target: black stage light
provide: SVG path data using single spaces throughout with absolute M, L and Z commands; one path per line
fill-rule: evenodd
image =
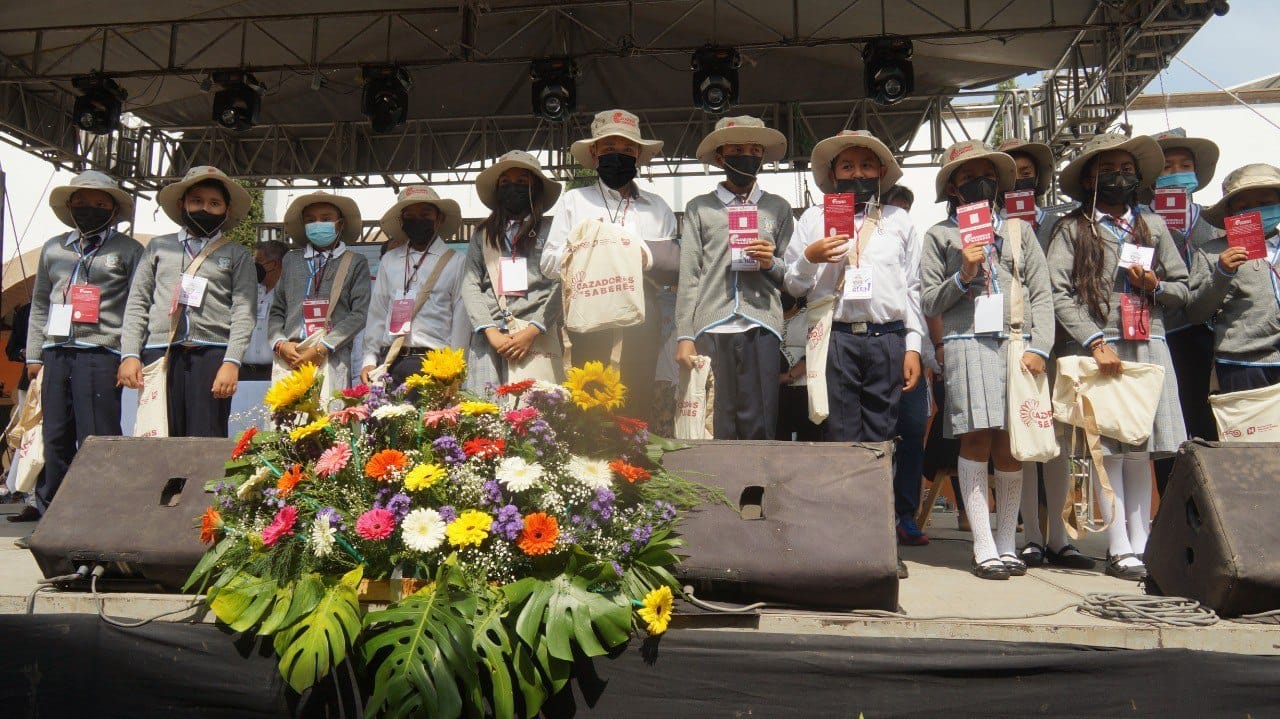
M 739 92 L 738 69 L 742 62 L 737 50 L 733 48 L 707 46 L 695 51 L 691 63 L 693 74 L 692 87 L 693 101 L 695 106 L 709 113 L 716 114 L 723 114 L 732 106 L 737 103 Z
M 892 105 L 902 100 L 912 93 L 914 88 L 914 77 L 911 59 L 913 50 L 911 41 L 906 38 L 894 36 L 883 36 L 869 41 L 863 48 L 862 55 L 864 70 L 864 87 L 866 96 L 881 105 Z
M 72 85 L 80 94 L 76 97 L 73 108 L 73 122 L 83 131 L 96 134 L 105 134 L 119 128 L 123 102 L 129 94 L 111 78 L 95 73 L 73 78 Z
M 578 74 L 578 69 L 575 61 L 568 57 L 558 57 L 535 60 L 532 64 L 530 75 L 532 81 L 531 92 L 532 111 L 536 115 L 552 122 L 562 122 L 568 119 L 576 108 L 576 84 L 575 79 Z
M 212 84 L 218 87 L 213 99 L 212 119 L 224 128 L 235 131 L 246 131 L 258 123 L 261 109 L 261 97 L 266 89 L 252 75 L 243 71 L 233 71 L 220 71 L 212 73 Z
M 412 78 L 404 68 L 393 65 L 363 67 L 363 88 L 361 106 L 362 113 L 369 118 L 374 133 L 385 133 L 390 132 L 404 125 L 408 118 L 409 89 L 412 85 Z

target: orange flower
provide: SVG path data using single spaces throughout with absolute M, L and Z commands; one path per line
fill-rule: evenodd
M 214 507 L 208 507 L 201 518 L 201 530 L 200 539 L 202 543 L 213 543 L 223 526 L 221 515 Z
M 609 462 L 609 468 L 621 477 L 632 483 L 648 480 L 651 476 L 648 470 L 628 463 L 620 459 Z
M 385 481 L 390 479 L 392 475 L 405 469 L 408 463 L 408 459 L 404 453 L 394 449 L 385 449 L 374 454 L 366 463 L 365 472 L 368 477 Z
M 239 459 L 249 447 L 251 441 L 258 431 L 258 427 L 249 427 L 241 435 L 231 455 L 231 460 Z
M 290 495 L 299 482 L 305 478 L 300 464 L 295 464 L 278 478 L 277 487 L 278 493 L 280 497 L 286 497 Z
M 544 513 L 527 514 L 524 518 L 524 525 L 517 543 L 520 548 L 525 554 L 533 556 L 545 554 L 554 549 L 559 533 L 558 524 L 555 518 Z

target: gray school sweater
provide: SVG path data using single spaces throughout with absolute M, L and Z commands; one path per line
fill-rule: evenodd
M 1179 253 L 1187 267 L 1189 274 L 1195 253 L 1219 236 L 1224 232 L 1214 227 L 1204 220 L 1203 216 L 1197 213 L 1197 219 L 1189 234 L 1170 229 L 1170 234 L 1174 241 Z M 1172 333 L 1194 324 L 1188 317 L 1185 308 L 1166 308 L 1165 313 L 1165 322 L 1166 332 Z
M 1114 278 L 1107 317 L 1102 321 L 1092 317 L 1086 304 L 1078 297 L 1072 273 L 1077 237 L 1076 217 L 1072 216 L 1061 219 L 1049 249 L 1047 258 L 1057 320 L 1078 347 L 1069 348 L 1072 353 L 1082 353 L 1084 348 L 1098 336 L 1113 340 L 1121 338 L 1121 296 L 1126 291 L 1125 274 L 1118 270 L 1120 243 L 1108 229 L 1095 223 L 1095 230 L 1105 243 L 1104 261 L 1101 270 L 1102 275 Z M 1153 213 L 1142 213 L 1138 217 L 1146 226 L 1156 248 L 1153 260 L 1153 270 L 1162 281 L 1160 292 L 1155 295 L 1149 322 L 1149 333 L 1152 339 L 1163 339 L 1165 332 L 1164 313 L 1170 308 L 1180 308 L 1186 305 L 1189 294 L 1187 270 L 1163 220 Z
M 931 227 L 925 234 L 921 257 L 922 309 L 926 316 L 941 316 L 943 339 L 974 338 L 975 296 L 986 291 L 988 270 L 982 266 L 966 290 L 958 281 L 963 264 L 960 231 L 955 221 L 950 218 Z M 1022 265 L 1019 270 L 1023 286 L 1023 333 L 1031 336 L 1026 348 L 1048 358 L 1054 339 L 1053 308 L 1044 254 L 1030 224 L 1019 221 Z M 1003 239 L 995 267 L 993 290 L 997 285 L 1003 297 L 1004 330 L 999 337 L 1008 337 L 1010 313 L 1010 288 L 1014 282 L 1012 256 L 1002 243 L 1010 240 L 1010 223 L 1006 220 L 996 234 Z
M 731 255 L 728 239 L 728 216 L 726 207 L 714 191 L 694 198 L 686 205 L 680 244 L 681 261 L 675 319 L 677 339 L 695 339 L 710 327 L 738 316 L 754 321 L 781 339 L 784 326 L 781 303 L 781 291 L 785 270 L 782 259 L 793 233 L 794 221 L 791 207 L 785 199 L 763 191 L 758 202 L 758 237 L 774 244 L 774 263 L 769 271 L 730 271 Z
M 229 242 L 207 258 L 195 273 L 209 281 L 200 307 L 177 307 L 180 314 L 175 342 L 226 347 L 225 360 L 239 364 L 253 332 L 257 305 L 257 284 L 253 257 L 246 248 L 235 242 Z M 121 345 L 122 357 L 139 357 L 143 349 L 163 349 L 166 345 L 170 329 L 169 310 L 183 271 L 190 263 L 177 233 L 154 237 L 146 248 L 137 267 L 126 310 Z
M 1249 261 L 1239 267 L 1234 275 L 1224 275 L 1218 266 L 1218 255 L 1228 247 L 1225 237 L 1209 241 L 1194 255 L 1188 316 L 1191 322 L 1213 321 L 1215 360 L 1246 364 L 1280 365 L 1280 303 L 1277 299 L 1267 259 Z M 1269 258 L 1276 251 L 1268 247 Z
M 277 342 L 284 340 L 298 340 L 303 338 L 303 303 L 305 299 L 329 299 L 338 265 L 347 254 L 353 255 L 336 306 L 329 307 L 330 327 L 323 343 L 334 350 L 349 348 L 352 340 L 365 327 L 372 285 L 367 258 L 347 248 L 343 256 L 330 259 L 320 280 L 319 291 L 308 294 L 308 279 L 310 274 L 304 250 L 292 250 L 284 256 L 282 273 L 275 289 L 269 314 L 268 327 L 269 346 L 273 348 Z
M 107 238 L 81 269 L 75 283 L 93 285 L 100 289 L 98 323 L 71 323 L 71 336 L 50 336 L 45 333 L 51 304 L 62 304 L 79 257 L 77 242 L 67 246 L 72 233 L 65 233 L 48 240 L 42 249 L 33 292 L 26 348 L 27 363 L 41 363 L 42 350 L 51 346 L 100 347 L 119 353 L 122 328 L 131 279 L 139 259 L 144 252 L 142 245 L 129 235 L 110 230 Z
M 552 222 L 550 218 L 545 218 L 526 258 L 528 290 L 524 295 L 509 295 L 505 297 L 508 310 L 512 316 L 537 325 L 543 332 L 556 332 L 561 322 L 563 312 L 560 280 L 544 276 L 540 265 L 543 251 Z M 483 246 L 485 239 L 483 231 L 476 231 L 469 244 L 462 287 L 463 301 L 476 333 L 492 327 L 504 328 L 504 319 L 494 291 L 494 284 L 485 262 Z M 512 256 L 504 249 L 498 255 L 506 257 Z

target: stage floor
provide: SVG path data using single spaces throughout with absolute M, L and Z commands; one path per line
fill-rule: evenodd
M 695 614 L 682 617 L 673 625 L 677 629 L 715 631 L 753 631 L 790 634 L 919 639 L 958 639 L 1069 644 L 1134 649 L 1179 648 L 1243 654 L 1280 655 L 1280 626 L 1251 625 L 1222 621 L 1211 627 L 1186 628 L 1129 624 L 1092 617 L 1076 611 L 1076 606 L 1090 593 L 1141 593 L 1137 584 L 1114 579 L 1096 571 L 1079 571 L 1050 568 L 1032 569 L 1027 575 L 1002 582 L 980 580 L 969 573 L 971 546 L 967 533 L 957 531 L 955 513 L 935 512 L 929 534 L 934 541 L 928 546 L 899 548 L 911 576 L 900 583 L 900 602 L 905 618 L 874 618 L 835 613 L 772 609 L 745 616 Z M 25 613 L 27 597 L 42 576 L 30 554 L 13 546 L 12 540 L 30 531 L 34 525 L 0 521 L 0 615 Z M 113 616 L 143 618 L 184 607 L 192 599 L 174 594 L 106 594 L 105 612 Z M 41 592 L 35 602 L 35 613 L 96 613 L 96 604 L 86 592 Z M 1106 553 L 1103 538 L 1092 536 L 1077 544 L 1087 553 L 1098 558 Z M 167 617 L 167 621 L 212 620 L 202 612 L 194 610 Z M 22 505 L 2 504 L 0 515 L 16 514 Z

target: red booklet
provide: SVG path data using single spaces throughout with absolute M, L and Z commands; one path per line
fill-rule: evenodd
M 1007 217 L 1020 219 L 1029 222 L 1035 222 L 1037 212 L 1034 190 L 1019 190 L 1005 193 L 1005 213 Z
M 965 248 L 975 244 L 990 244 L 994 242 L 994 235 L 991 208 L 989 204 L 984 201 L 961 206 L 957 210 L 957 218 L 961 234 L 962 244 Z
M 834 193 L 825 195 L 824 200 L 824 214 L 825 236 L 829 237 L 842 234 L 854 239 L 855 195 L 851 193 Z
M 1262 226 L 1261 213 L 1256 211 L 1239 215 L 1225 217 L 1225 223 L 1228 245 L 1232 247 L 1244 247 L 1247 251 L 1249 260 L 1266 259 L 1265 233 Z
M 1165 222 L 1169 229 L 1185 233 L 1188 229 L 1188 196 L 1182 188 L 1162 188 L 1155 190 L 1152 206 L 1155 211 Z

